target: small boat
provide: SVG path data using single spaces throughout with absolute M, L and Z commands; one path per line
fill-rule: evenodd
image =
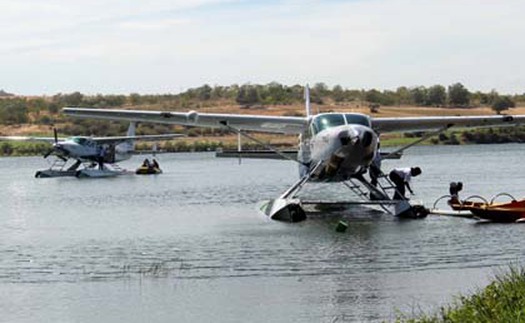
M 489 204 L 481 205 L 475 205 L 470 207 L 469 209 L 476 217 L 496 222 L 510 223 L 511 222 L 520 222 L 525 221 L 525 199 L 518 201 L 514 200 L 510 202 L 506 203 Z
M 162 170 L 161 169 L 157 167 L 152 167 L 142 166 L 138 168 L 137 168 L 135 172 L 135 174 L 142 175 L 161 174 L 162 172 Z
M 482 219 L 489 220 L 493 222 L 507 223 L 518 222 L 525 222 L 525 199 L 519 200 L 520 201 L 514 199 L 509 202 L 499 203 L 477 202 L 465 201 L 457 203 L 449 203 L 453 210 L 468 210 L 476 217 Z
M 489 203 L 485 202 L 465 201 L 452 200 L 449 200 L 448 203 L 453 210 L 456 211 L 470 211 L 471 206 L 472 207 L 480 207 Z

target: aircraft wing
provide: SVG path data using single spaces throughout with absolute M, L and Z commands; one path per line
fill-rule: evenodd
M 172 124 L 203 127 L 218 128 L 222 127 L 226 124 L 237 129 L 242 130 L 287 134 L 301 134 L 308 125 L 308 119 L 304 117 L 272 116 L 256 115 L 228 114 L 223 114 L 201 113 L 195 111 L 191 111 L 187 113 L 176 112 L 158 111 L 136 110 L 96 109 L 69 107 L 64 107 L 63 112 L 67 115 L 84 118 L 93 118 L 115 120 Z
M 22 141 L 39 142 L 55 143 L 55 138 L 53 137 L 44 137 L 24 136 L 0 136 L 0 141 Z M 59 141 L 63 141 L 66 139 L 64 138 L 58 138 Z
M 372 118 L 372 127 L 377 131 L 381 133 L 389 132 L 410 131 L 419 131 L 436 129 L 444 127 L 477 127 L 500 126 L 508 126 L 514 124 L 521 124 L 525 123 L 525 115 L 488 115 L 484 116 L 450 116 L 428 117 L 410 117 L 388 118 Z
M 175 138 L 183 137 L 186 135 L 180 134 L 165 134 L 161 135 L 147 135 L 125 136 L 118 136 L 98 137 L 94 137 L 90 139 L 98 143 L 109 143 L 122 142 L 128 140 L 135 140 L 150 141 L 169 140 Z

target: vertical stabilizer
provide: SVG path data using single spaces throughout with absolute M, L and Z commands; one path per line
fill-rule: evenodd
M 311 112 L 310 97 L 309 85 L 307 84 L 305 87 L 304 94 L 305 102 L 306 116 L 307 118 L 311 116 Z
M 135 147 L 135 140 L 133 139 L 129 139 L 118 145 L 122 148 L 122 149 L 124 153 L 134 151 Z M 131 121 L 126 134 L 126 135 L 130 137 L 137 135 L 136 134 L 136 123 Z
M 136 124 L 135 122 L 130 122 L 130 124 L 127 131 L 127 136 L 135 136 L 135 132 Z

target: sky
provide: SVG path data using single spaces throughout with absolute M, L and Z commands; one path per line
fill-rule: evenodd
M 287 0 L 250 1 L 240 0 L 89 0 L 0 0 L 0 89 L 22 95 L 49 95 L 79 91 L 85 94 L 147 94 L 176 93 L 202 85 L 265 84 L 274 81 L 287 85 L 324 83 L 329 86 L 340 85 L 344 88 L 394 90 L 400 86 L 431 86 L 435 84 L 448 85 L 459 82 L 472 91 L 489 91 L 493 89 L 506 94 L 525 93 L 525 18 L 525 1 L 503 0 Z

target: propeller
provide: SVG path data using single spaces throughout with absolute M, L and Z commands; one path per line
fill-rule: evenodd
M 54 152 L 54 148 L 51 149 L 44 154 L 43 156 L 44 160 L 46 158 Z
M 43 158 L 45 158 L 49 157 L 52 153 L 57 152 L 63 152 L 63 148 L 62 150 L 58 143 L 58 135 L 57 128 L 55 127 L 53 128 L 54 140 L 53 147 L 45 154 L 44 154 Z M 68 159 L 62 155 L 60 154 L 55 154 L 57 157 L 64 161 L 67 161 Z

